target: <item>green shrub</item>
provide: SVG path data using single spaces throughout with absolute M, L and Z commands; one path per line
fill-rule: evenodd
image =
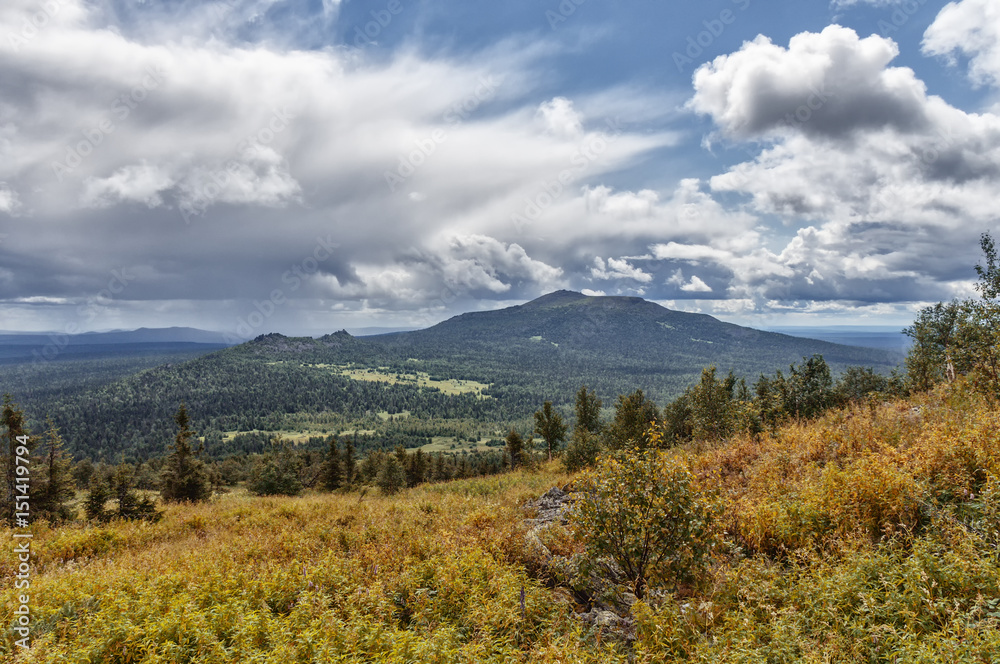
M 645 451 L 624 450 L 601 460 L 597 467 L 582 477 L 579 486 L 583 496 L 574 511 L 572 518 L 585 544 L 588 557 L 592 560 L 609 555 L 632 582 L 636 596 L 641 598 L 648 585 L 678 585 L 694 582 L 704 569 L 713 545 L 710 523 L 711 511 L 707 502 L 692 486 L 692 476 L 683 463 L 666 452 L 658 450 Z

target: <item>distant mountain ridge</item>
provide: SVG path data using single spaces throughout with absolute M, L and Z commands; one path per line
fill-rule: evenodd
M 143 327 L 132 331 L 119 330 L 104 332 L 89 332 L 70 335 L 58 332 L 46 333 L 32 333 L 0 332 L 0 346 L 9 345 L 44 345 L 54 343 L 61 345 L 76 345 L 154 343 L 195 343 L 233 346 L 225 334 L 187 327 L 151 328 Z

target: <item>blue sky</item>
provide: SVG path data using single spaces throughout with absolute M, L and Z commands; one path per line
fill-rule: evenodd
M 1000 7 L 988 0 L 865 0 L 801 3 L 758 0 L 470 3 L 412 0 L 155 2 L 62 0 L 10 0 L 0 13 L 0 330 L 78 331 L 186 324 L 248 337 L 263 333 L 320 334 L 344 327 L 428 325 L 460 312 L 516 304 L 558 288 L 635 296 L 749 325 L 905 324 L 928 302 L 972 295 L 980 233 L 998 229 L 995 196 L 1000 179 Z

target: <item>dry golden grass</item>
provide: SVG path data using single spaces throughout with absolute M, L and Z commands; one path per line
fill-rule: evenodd
M 8 634 L 2 647 L 11 662 L 138 662 L 485 661 L 593 661 L 594 653 L 572 621 L 570 606 L 552 601 L 549 590 L 527 576 L 521 563 L 524 515 L 518 505 L 565 479 L 553 466 L 547 471 L 456 482 L 414 489 L 392 498 L 358 494 L 314 495 L 296 498 L 256 498 L 234 491 L 207 504 L 170 506 L 160 523 L 115 522 L 106 526 L 35 527 L 32 581 L 33 647 L 25 652 L 12 646 L 16 637 Z M 0 605 L 6 625 L 11 622 L 13 555 L 0 560 L 5 586 Z M 523 614 L 519 603 L 522 586 L 526 597 Z
M 528 574 L 541 568 L 524 547 L 523 502 L 569 480 L 553 463 L 538 471 L 419 487 L 390 498 L 369 494 L 318 494 L 295 498 L 255 498 L 238 491 L 197 506 L 170 506 L 159 524 L 115 522 L 106 526 L 35 527 L 32 586 L 33 648 L 20 652 L 9 629 L 0 642 L 5 662 L 663 662 L 1000 662 L 1000 410 L 958 385 L 905 402 L 867 405 L 829 413 L 813 423 L 790 423 L 772 435 L 676 449 L 717 507 L 719 547 L 705 579 L 679 596 L 655 594 L 634 606 L 636 639 L 630 647 L 583 628 L 565 591 L 549 589 Z M 11 626 L 15 605 L 14 554 L 0 555 L 0 620 Z M 556 526 L 540 535 L 553 553 L 571 555 L 582 547 Z

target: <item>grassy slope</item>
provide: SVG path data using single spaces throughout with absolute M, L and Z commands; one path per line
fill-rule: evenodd
M 33 599 L 36 645 L 23 662 L 167 662 L 452 661 L 597 662 L 627 661 L 625 649 L 582 629 L 565 592 L 548 589 L 525 572 L 536 563 L 524 549 L 519 504 L 568 478 L 553 468 L 539 472 L 421 487 L 392 498 L 352 494 L 264 500 L 233 492 L 203 506 L 171 506 L 162 523 L 36 530 Z M 637 610 L 637 661 L 762 662 L 989 662 L 1000 657 L 1000 575 L 995 547 L 1000 500 L 1000 412 L 960 391 L 904 402 L 835 412 L 811 424 L 792 424 L 759 441 L 739 439 L 719 446 L 678 450 L 719 503 L 722 545 L 704 586 Z M 11 624 L 13 556 L 0 557 L 0 622 Z M 526 597 L 524 615 L 518 602 L 522 586 Z M 987 540 L 958 523 L 972 523 Z

